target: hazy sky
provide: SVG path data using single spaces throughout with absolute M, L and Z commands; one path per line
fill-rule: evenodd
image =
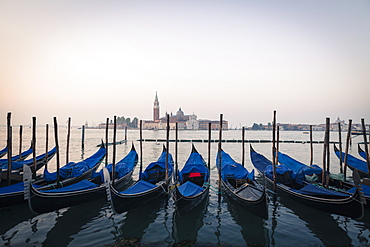
M 38 124 L 51 123 L 55 115 L 62 124 L 71 116 L 73 125 L 98 124 L 115 115 L 150 120 L 156 91 L 160 102 L 160 117 L 167 111 L 175 114 L 180 106 L 186 115 L 194 113 L 201 119 L 218 119 L 221 112 L 232 127 L 251 126 L 254 122 L 263 123 L 271 122 L 273 110 L 277 110 L 278 123 L 324 123 L 327 116 L 334 121 L 338 116 L 347 121 L 351 118 L 356 124 L 363 118 L 370 123 L 370 0 L 285 0 L 281 1 L 211 0 L 164 1 L 160 0 L 136 1 L 100 1 L 94 0 L 34 1 L 0 0 L 0 124 L 6 124 L 6 113 L 12 111 L 12 121 L 14 125 L 31 123 L 32 116 L 36 116 Z

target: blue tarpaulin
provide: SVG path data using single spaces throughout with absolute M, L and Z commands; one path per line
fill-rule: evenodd
M 98 185 L 87 180 L 83 180 L 79 182 L 68 186 L 56 189 L 42 191 L 42 192 L 55 193 L 69 192 L 85 190 L 94 188 L 98 186 Z
M 123 177 L 134 169 L 138 161 L 138 155 L 136 151 L 132 150 L 121 160 L 115 165 L 115 170 L 117 177 L 114 179 L 118 179 Z M 95 172 L 92 177 L 95 177 L 100 176 L 102 182 L 104 179 L 103 170 L 98 171 L 100 172 Z M 108 165 L 104 167 L 111 173 L 112 171 L 112 164 L 108 164 Z
M 200 193 L 204 190 L 204 188 L 197 185 L 189 181 L 186 182 L 178 187 L 179 192 L 184 196 L 192 196 L 196 195 Z
M 24 167 L 23 166 L 23 165 L 27 165 L 29 166 L 33 164 L 33 159 L 34 158 L 22 161 L 13 161 L 12 164 L 12 170 L 16 170 Z M 36 161 L 37 161 L 41 160 L 45 158 L 46 154 L 45 153 L 36 157 Z M 56 151 L 56 147 L 53 148 L 53 149 L 48 152 L 48 156 L 54 155 Z M 6 169 L 8 168 L 8 164 L 5 164 L 1 166 L 2 169 Z
M 181 182 L 183 182 L 183 174 L 192 173 L 203 173 L 204 175 L 204 181 L 208 181 L 209 175 L 209 171 L 205 162 L 202 156 L 197 152 L 192 152 L 190 155 L 183 168 L 179 173 L 178 175 L 180 183 Z
M 4 194 L 16 192 L 20 192 L 24 191 L 24 183 L 22 182 L 18 183 L 8 186 L 2 187 L 0 189 L 0 194 Z M 41 186 L 36 186 L 36 185 L 33 187 L 38 188 Z
M 348 165 L 366 173 L 368 173 L 368 169 L 366 161 L 362 160 L 359 159 L 353 156 L 354 155 L 347 154 L 347 165 Z M 340 151 L 336 151 L 335 153 L 340 160 Z M 345 159 L 345 154 L 346 153 L 342 152 L 342 159 L 343 163 Z
M 221 161 L 222 165 L 221 170 L 221 176 L 224 181 L 227 177 L 231 177 L 235 179 L 245 179 L 249 178 L 253 180 L 254 180 L 254 172 L 249 173 L 247 169 L 240 164 L 236 162 L 232 159 L 230 155 L 223 151 L 221 151 L 217 154 L 216 161 L 217 168 L 220 169 L 219 158 L 220 153 L 221 153 Z
M 119 192 L 122 194 L 134 194 L 144 192 L 154 188 L 157 187 L 157 186 L 144 180 L 139 180 L 139 181 L 129 188 L 127 190 Z
M 166 166 L 166 151 L 164 151 L 156 162 L 153 162 L 148 165 L 142 175 L 141 179 L 148 180 L 152 172 L 158 172 L 155 170 L 159 169 L 161 172 L 165 172 Z M 171 154 L 168 154 L 168 176 L 170 176 L 172 174 L 173 170 L 173 165 L 174 163 Z
M 349 197 L 349 195 L 344 193 L 338 192 L 320 187 L 317 186 L 312 184 L 309 184 L 299 190 L 291 189 L 291 190 L 299 193 L 313 196 L 334 196 Z
M 306 175 L 311 175 L 315 174 L 318 175 L 322 173 L 322 169 L 319 166 L 315 165 L 309 166 L 296 160 L 285 154 L 279 152 L 278 160 L 279 162 L 280 163 L 285 165 L 295 172 L 296 174 L 303 173 Z
M 105 155 L 106 148 L 100 148 L 97 152 L 88 158 L 83 161 L 77 163 L 73 162 L 70 162 L 60 169 L 60 177 L 63 179 L 75 177 L 77 177 L 81 175 L 85 172 L 92 168 L 101 160 L 102 160 Z M 49 173 L 47 169 L 45 169 L 44 172 L 44 178 L 48 181 L 55 181 L 57 178 L 57 172 Z
M 20 159 L 22 157 L 27 158 L 24 156 L 29 156 L 33 151 L 33 149 L 31 148 L 23 152 L 19 155 L 19 154 L 12 157 L 12 161 L 14 161 Z M 4 165 L 2 164 L 6 164 L 8 163 L 8 159 L 0 159 L 0 166 Z

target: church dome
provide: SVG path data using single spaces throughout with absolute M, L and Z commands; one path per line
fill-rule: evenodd
M 184 112 L 180 109 L 182 108 L 180 107 L 176 114 L 176 116 L 184 116 Z

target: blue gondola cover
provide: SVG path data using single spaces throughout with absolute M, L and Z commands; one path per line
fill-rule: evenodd
M 298 190 L 290 189 L 293 191 L 303 194 L 314 196 L 337 196 L 348 197 L 348 194 L 338 192 L 320 187 L 312 184 L 309 184 L 302 188 L 303 189 Z
M 186 182 L 178 187 L 179 192 L 184 196 L 192 196 L 196 195 L 200 193 L 204 190 L 204 188 L 197 185 L 189 181 Z
M 79 182 L 68 186 L 56 189 L 48 190 L 43 191 L 43 192 L 54 193 L 70 192 L 77 191 L 85 190 L 94 188 L 98 186 L 98 185 L 87 180 L 83 180 Z
M 60 169 L 60 177 L 64 179 L 69 178 L 77 177 L 81 175 L 85 172 L 94 167 L 105 155 L 105 148 L 100 148 L 97 152 L 88 158 L 83 161 L 77 163 L 73 162 L 70 162 L 61 168 Z M 57 178 L 57 172 L 50 173 L 47 169 L 44 170 L 44 174 L 43 176 L 45 180 L 50 181 L 55 181 Z
M 125 194 L 134 194 L 144 192 L 153 188 L 157 187 L 157 186 L 144 180 L 140 180 L 132 186 L 126 190 L 125 191 L 121 191 L 120 193 Z

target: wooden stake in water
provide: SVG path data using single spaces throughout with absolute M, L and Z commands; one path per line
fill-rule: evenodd
M 34 179 L 36 176 L 36 117 L 31 118 L 33 119 L 33 123 L 32 132 L 33 132 L 32 137 L 32 141 L 33 157 L 33 163 L 32 170 Z
M 344 176 L 344 182 L 346 179 L 347 161 L 349 149 L 351 133 L 352 119 L 349 119 L 348 130 L 346 140 L 346 144 L 344 160 L 344 172 L 343 170 Z
M 140 120 L 140 134 L 139 132 L 140 138 L 140 165 L 139 176 L 139 180 L 141 179 L 142 173 L 143 164 L 142 163 L 143 152 L 142 147 L 142 120 Z
M 22 149 L 22 133 L 23 127 L 24 126 L 20 125 L 19 134 L 19 153 L 21 159 Z
M 342 160 L 343 162 L 342 151 L 342 142 L 341 129 L 341 125 L 339 121 L 338 123 L 338 129 L 339 143 L 340 159 L 339 158 L 340 162 L 339 160 L 340 169 L 340 173 L 343 173 L 343 164 Z
M 105 166 L 109 165 L 108 164 L 108 141 L 109 143 L 108 136 L 108 130 L 109 122 L 109 118 L 107 118 L 106 121 L 106 129 L 105 138 L 106 136 L 105 145 L 106 150 L 105 161 L 106 159 Z
M 365 146 L 366 159 L 368 171 L 368 176 L 370 179 L 370 163 L 369 152 L 367 142 L 366 128 L 364 120 L 364 118 L 362 118 L 361 121 L 363 133 L 364 142 Z
M 275 148 L 276 142 L 275 138 L 276 128 L 276 110 L 274 110 L 273 115 L 273 145 L 272 149 L 273 167 L 273 176 L 274 182 L 273 189 L 275 193 L 276 191 L 276 165 L 277 165 L 275 152 L 276 150 L 276 146 Z
M 175 133 L 175 177 L 176 175 L 175 179 L 177 180 L 178 168 L 178 123 L 176 122 L 175 128 L 176 126 Z
M 322 184 L 325 188 L 326 186 L 326 170 L 327 172 L 326 161 L 327 153 L 326 153 L 328 149 L 327 150 L 328 142 L 328 133 L 329 131 L 328 118 L 326 118 L 326 127 L 324 140 L 323 155 L 323 160 L 322 177 Z
M 278 165 L 279 155 L 279 138 L 280 140 L 279 133 L 279 125 L 277 125 L 276 128 L 276 166 Z
M 330 118 L 328 118 L 326 119 L 327 131 L 327 146 L 326 144 L 327 152 L 327 170 L 328 174 L 327 178 L 327 182 L 326 184 L 328 185 L 329 176 L 330 172 Z
M 81 149 L 84 150 L 85 135 L 85 125 L 82 125 L 82 140 Z
M 221 176 L 222 158 L 221 152 L 222 148 L 222 134 L 223 114 L 220 114 L 219 130 L 219 134 L 218 151 L 218 160 L 219 164 L 218 171 L 218 182 L 219 190 L 221 190 Z
M 116 154 L 116 130 L 117 126 L 116 121 L 116 116 L 114 116 L 114 121 L 113 138 L 113 149 L 112 166 L 112 184 L 114 187 L 115 175 L 115 170 Z
M 69 149 L 70 137 L 71 119 L 69 116 L 68 120 L 67 135 L 67 140 L 66 155 L 66 164 L 70 163 L 69 162 Z
M 7 115 L 7 148 L 8 146 L 7 154 L 8 164 L 7 175 L 8 185 L 11 185 L 11 178 L 12 162 L 12 158 L 11 160 L 12 154 L 12 135 L 11 118 L 11 114 L 10 111 Z
M 244 162 L 245 158 L 245 129 L 246 128 L 242 127 L 242 165 L 244 168 L 245 164 Z
M 211 156 L 211 122 L 209 122 L 208 127 L 208 169 L 210 172 Z
M 48 146 L 49 130 L 49 126 L 50 125 L 46 124 L 46 133 L 45 140 L 46 138 L 45 149 L 45 169 L 47 169 L 48 159 Z
M 125 142 L 127 145 L 127 126 L 125 126 Z
M 312 125 L 310 125 L 310 166 L 314 165 L 313 164 L 313 144 L 312 129 Z
M 168 182 L 168 178 L 169 176 L 168 172 L 169 166 L 168 161 L 169 163 L 169 128 L 170 130 L 169 123 L 169 114 L 167 114 L 167 124 L 166 133 L 167 131 L 166 138 L 166 143 L 167 149 L 165 163 L 165 177 L 166 183 Z
M 54 129 L 55 141 L 56 153 L 57 177 L 57 186 L 59 189 L 60 185 L 60 156 L 59 149 L 58 132 L 58 126 L 56 117 L 54 117 Z

